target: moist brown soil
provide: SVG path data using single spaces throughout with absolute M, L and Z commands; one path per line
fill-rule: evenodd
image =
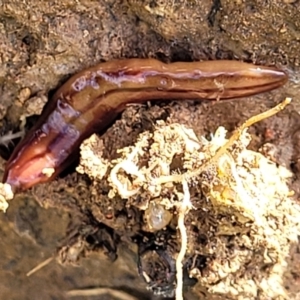
M 194 129 L 197 135 L 209 136 L 221 125 L 231 132 L 246 119 L 273 106 L 288 96 L 293 98 L 293 103 L 283 112 L 250 128 L 253 139 L 250 148 L 256 150 L 269 142 L 277 148 L 276 163 L 292 169 L 294 176 L 289 186 L 295 193 L 295 199 L 299 198 L 300 189 L 299 176 L 300 143 L 299 138 L 299 116 L 300 102 L 299 89 L 300 37 L 299 1 L 272 1 L 266 5 L 259 1 L 185 1 L 178 0 L 152 1 L 52 1 L 50 6 L 49 2 L 33 1 L 3 1 L 0 10 L 0 103 L 1 133 L 6 134 L 10 130 L 18 130 L 20 117 L 40 113 L 40 100 L 52 94 L 55 89 L 74 73 L 99 62 L 116 58 L 153 57 L 166 62 L 220 59 L 235 59 L 269 65 L 275 64 L 289 72 L 290 81 L 281 89 L 253 97 L 223 102 L 182 102 L 166 103 L 158 101 L 150 105 L 129 107 L 102 137 L 104 146 L 104 157 L 110 159 L 117 157 L 117 150 L 135 143 L 137 136 L 145 130 L 153 130 L 156 120 L 167 120 L 183 124 Z M 69 299 L 66 294 L 68 290 L 94 288 L 110 288 L 139 299 L 159 299 L 164 296 L 171 296 L 174 289 L 174 270 L 171 258 L 179 247 L 176 243 L 176 224 L 156 233 L 147 233 L 142 230 L 143 224 L 141 212 L 131 207 L 125 207 L 120 199 L 107 199 L 108 185 L 104 181 L 98 188 L 97 194 L 92 193 L 88 177 L 77 174 L 75 168 L 69 170 L 59 179 L 18 195 L 10 204 L 8 212 L 0 215 L 1 246 L 0 299 Z M 290 259 L 283 282 L 292 300 L 299 294 L 299 246 L 295 244 L 291 246 Z M 185 276 L 186 299 L 219 299 L 197 285 L 196 281 Z M 55 259 L 42 269 L 27 278 L 26 273 L 52 255 Z M 138 272 L 151 274 L 154 278 L 149 286 Z M 120 299 L 107 292 L 98 299 Z M 3 156 L 10 154 L 10 145 L 1 149 Z M 72 299 L 96 299 L 91 296 L 78 296 Z M 231 294 L 221 299 L 237 299 Z M 231 241 L 230 237 L 223 242 L 229 247 Z M 118 216 L 111 217 L 112 212 L 119 211 Z M 199 237 L 199 245 L 206 242 Z M 0 167 L 4 169 L 5 159 Z

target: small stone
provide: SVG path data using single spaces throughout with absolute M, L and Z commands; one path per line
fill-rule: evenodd
M 31 90 L 27 87 L 22 89 L 21 88 L 19 95 L 18 94 L 18 99 L 21 105 L 23 105 L 29 98 L 31 94 Z
M 0 183 L 0 210 L 4 211 L 5 213 L 9 205 L 8 204 L 7 200 L 9 200 L 13 199 L 14 195 L 14 194 L 10 185 L 6 183 Z

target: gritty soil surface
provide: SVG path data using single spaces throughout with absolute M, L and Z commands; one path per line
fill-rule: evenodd
M 165 62 L 222 59 L 234 59 L 269 65 L 276 64 L 289 74 L 290 80 L 284 87 L 272 92 L 244 99 L 221 102 L 208 102 L 196 103 L 192 101 L 167 103 L 159 101 L 144 106 L 130 106 L 110 128 L 102 135 L 103 157 L 110 160 L 118 157 L 117 150 L 135 143 L 139 134 L 147 130 L 153 131 L 157 120 L 180 123 L 194 129 L 196 135 L 209 137 L 222 124 L 230 133 L 247 118 L 274 106 L 286 97 L 292 97 L 294 102 L 284 111 L 251 127 L 249 131 L 252 137 L 250 148 L 256 150 L 267 145 L 274 147 L 273 158 L 278 164 L 293 171 L 290 187 L 297 202 L 300 192 L 299 172 L 300 166 L 299 114 L 300 104 L 299 88 L 300 76 L 299 66 L 300 28 L 298 14 L 300 7 L 300 1 L 234 1 L 167 0 L 127 1 L 56 1 L 46 2 L 30 0 L 26 1 L 2 1 L 0 8 L 0 130 L 3 135 L 12 130 L 16 133 L 24 117 L 40 114 L 43 105 L 56 88 L 72 75 L 85 68 L 114 58 L 153 57 Z M 119 198 L 111 199 L 107 197 L 109 190 L 108 182 L 104 182 L 96 188 L 91 188 L 91 181 L 87 176 L 77 174 L 74 166 L 56 181 L 36 187 L 19 195 L 12 201 L 6 214 L 0 214 L 1 248 L 0 299 L 96 299 L 91 296 L 79 296 L 72 298 L 65 293 L 70 290 L 96 288 L 102 288 L 102 294 L 98 299 L 159 299 L 163 296 L 171 296 L 174 289 L 174 258 L 180 247 L 175 223 L 155 233 L 144 231 L 143 215 L 135 206 L 126 205 Z M 300 269 L 299 245 L 295 242 L 290 248 L 290 255 L 282 281 L 290 299 L 296 299 L 300 292 L 299 283 Z M 220 296 L 210 294 L 194 280 L 185 276 L 184 284 L 187 299 L 239 299 L 231 293 Z M 27 278 L 26 273 L 50 257 L 55 257 L 47 266 Z M 206 276 L 208 256 L 202 254 L 197 264 Z M 223 241 L 228 249 L 234 249 L 234 237 L 226 236 Z M 2 156 L 7 158 L 14 144 L 9 144 L 1 147 Z M 197 250 L 207 243 L 207 236 L 199 233 Z M 152 276 L 151 284 L 144 282 L 147 274 Z M 32 125 L 32 118 L 27 118 L 26 129 Z M 111 290 L 122 291 L 122 296 L 114 294 Z M 265 270 L 271 263 L 259 266 Z M 6 164 L 2 159 L 1 172 Z M 257 262 L 263 254 L 257 253 Z M 192 264 L 187 258 L 187 268 Z

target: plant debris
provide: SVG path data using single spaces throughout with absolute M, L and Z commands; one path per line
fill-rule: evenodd
M 259 294 L 273 298 L 282 297 L 287 299 L 287 293 L 281 281 L 286 266 L 291 244 L 296 243 L 300 228 L 297 216 L 300 211 L 300 205 L 291 198 L 293 194 L 286 184 L 292 176 L 291 172 L 269 160 L 261 154 L 247 149 L 252 137 L 247 132 L 247 127 L 282 110 L 291 101 L 288 99 L 271 110 L 251 118 L 235 131 L 231 138 L 227 140 L 225 128 L 219 127 L 210 140 L 203 137 L 197 138 L 193 130 L 179 124 L 169 124 L 159 121 L 154 132 L 143 132 L 134 145 L 119 150 L 120 157 L 112 162 L 102 159 L 99 150 L 100 139 L 95 135 L 81 145 L 81 163 L 77 170 L 88 174 L 95 186 L 106 177 L 110 185 L 108 196 L 112 199 L 120 196 L 127 206 L 133 206 L 144 212 L 144 231 L 159 232 L 164 228 L 168 230 L 171 214 L 179 230 L 177 238 L 180 242 L 179 252 L 172 252 L 172 259 L 176 261 L 176 300 L 183 299 L 184 269 L 188 271 L 189 276 L 198 279 L 198 286 L 205 287 L 208 293 L 229 296 L 236 298 L 240 296 L 251 299 Z M 145 280 L 153 287 L 153 279 L 143 273 Z M 205 242 L 198 242 L 202 235 Z M 202 256 L 202 265 L 197 261 Z

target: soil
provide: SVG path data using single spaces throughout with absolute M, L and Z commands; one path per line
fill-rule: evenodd
M 250 148 L 256 150 L 270 145 L 276 150 L 273 159 L 276 163 L 293 171 L 293 178 L 289 183 L 297 204 L 300 192 L 299 173 L 300 167 L 299 118 L 300 100 L 299 91 L 300 73 L 299 69 L 300 25 L 298 16 L 300 1 L 272 1 L 267 3 L 259 1 L 188 1 L 184 0 L 112 1 L 60 1 L 42 2 L 31 0 L 25 1 L 3 1 L 0 10 L 0 122 L 2 134 L 19 130 L 20 120 L 28 115 L 26 129 L 32 125 L 32 115 L 40 114 L 42 106 L 57 87 L 76 72 L 99 62 L 116 58 L 153 57 L 166 62 L 220 59 L 234 59 L 269 65 L 275 64 L 289 74 L 290 80 L 284 87 L 272 92 L 243 99 L 215 103 L 211 102 L 195 103 L 191 101 L 167 103 L 158 101 L 144 106 L 130 106 L 110 128 L 101 136 L 103 157 L 110 160 L 118 157 L 117 150 L 135 143 L 139 134 L 148 130 L 153 131 L 156 121 L 165 120 L 182 124 L 194 129 L 196 135 L 209 137 L 221 125 L 231 132 L 246 119 L 267 109 L 282 101 L 286 97 L 293 97 L 293 102 L 284 111 L 251 127 L 249 131 L 252 137 Z M 78 174 L 74 166 L 53 182 L 39 186 L 18 195 L 11 201 L 7 213 L 0 213 L 1 246 L 0 299 L 70 299 L 69 290 L 98 288 L 98 297 L 78 295 L 72 299 L 159 299 L 174 296 L 175 272 L 172 259 L 179 250 L 179 245 L 173 242 L 179 239 L 175 224 L 170 224 L 167 229 L 152 233 L 144 230 L 142 216 L 135 206 L 125 205 L 119 198 L 109 199 L 107 195 L 109 191 L 108 182 L 103 182 L 97 188 L 87 176 Z M 292 242 L 282 281 L 287 294 L 278 299 L 299 297 L 299 245 Z M 212 293 L 185 274 L 185 299 L 247 299 L 241 295 Z M 48 265 L 30 276 L 25 276 L 29 271 L 50 257 L 54 258 Z M 17 140 L 1 148 L 2 157 L 7 158 Z M 234 236 L 223 238 L 223 245 L 229 249 L 233 244 Z M 197 252 L 207 241 L 207 237 L 199 234 Z M 208 258 L 202 252 L 196 263 L 201 267 Z M 152 276 L 151 284 L 146 283 L 145 273 Z M 257 299 L 269 299 L 257 293 Z M 1 167 L 2 173 L 6 160 L 2 160 Z M 257 253 L 257 263 L 263 254 Z M 249 267 L 256 268 L 255 260 Z M 262 269 L 271 266 L 259 264 Z

